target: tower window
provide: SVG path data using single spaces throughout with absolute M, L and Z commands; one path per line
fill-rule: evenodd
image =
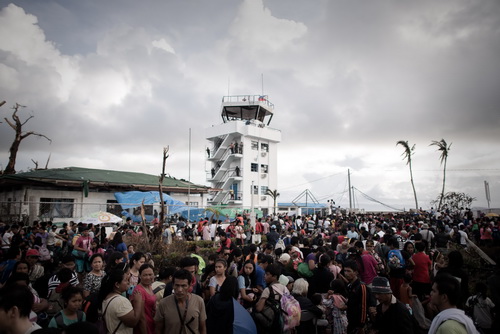
M 264 173 L 268 173 L 268 165 L 266 165 L 262 164 L 261 167 L 261 172 Z
M 251 149 L 254 150 L 258 150 L 258 141 L 251 141 Z
M 269 152 L 269 144 L 267 143 L 261 143 L 261 151 L 265 152 Z
M 251 172 L 258 172 L 258 164 L 254 163 L 251 163 Z

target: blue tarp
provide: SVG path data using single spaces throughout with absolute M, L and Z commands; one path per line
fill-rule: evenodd
M 140 207 L 144 200 L 144 204 L 151 204 L 160 203 L 160 195 L 158 191 L 143 192 L 137 191 L 131 191 L 127 192 L 118 192 L 114 194 L 115 198 L 122 207 L 124 209 Z M 180 211 L 188 209 L 187 208 L 184 202 L 175 199 L 168 195 L 163 192 L 163 199 L 165 203 L 169 208 L 169 213 L 176 213 L 172 210 Z

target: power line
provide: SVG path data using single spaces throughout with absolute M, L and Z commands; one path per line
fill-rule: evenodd
M 354 189 L 358 191 L 362 196 L 371 201 L 382 205 L 386 207 L 390 208 L 397 211 L 403 211 L 405 210 L 396 208 L 384 203 L 377 200 L 364 193 L 355 187 L 351 187 Z
M 305 185 L 312 183 L 328 178 L 345 173 L 346 172 L 340 172 L 335 174 L 334 174 L 323 177 L 313 180 L 297 185 L 290 186 L 283 188 L 281 188 L 281 190 L 285 190 L 287 189 L 299 187 Z

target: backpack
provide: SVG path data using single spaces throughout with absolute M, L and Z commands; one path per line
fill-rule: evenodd
M 54 316 L 64 308 L 64 302 L 62 298 L 60 293 L 56 291 L 57 287 L 56 289 L 52 290 L 48 299 L 48 304 L 49 304 L 48 308 L 46 312 L 49 317 L 53 317 Z
M 280 248 L 284 251 L 286 247 L 283 239 L 281 238 L 280 237 L 276 243 L 275 248 L 276 249 Z
M 67 325 L 64 322 L 63 316 L 61 311 L 54 316 L 58 330 L 59 329 L 66 329 Z M 83 320 L 84 311 L 78 310 L 77 313 L 77 322 L 82 322 Z
M 264 308 L 261 312 L 254 311 L 252 315 L 255 322 L 257 326 L 259 334 L 261 332 L 279 333 L 283 333 L 283 313 L 281 307 L 280 300 L 275 300 L 275 293 L 273 288 L 269 285 L 269 296 L 266 300 Z
M 388 266 L 391 270 L 404 268 L 404 260 L 401 261 L 402 257 L 401 256 L 401 260 L 397 255 L 397 252 L 395 251 L 390 251 L 388 255 Z
M 309 278 L 313 276 L 313 272 L 310 270 L 309 265 L 307 262 L 302 262 L 298 264 L 297 271 L 300 277 L 305 278 Z
M 107 247 L 104 254 L 104 258 L 105 262 L 108 262 L 109 256 L 116 251 L 114 245 L 110 242 Z
M 280 303 L 281 309 L 283 313 L 283 319 L 284 325 L 283 329 L 285 332 L 296 327 L 300 325 L 301 314 L 301 310 L 300 306 L 298 302 L 291 294 L 286 293 L 281 296 Z

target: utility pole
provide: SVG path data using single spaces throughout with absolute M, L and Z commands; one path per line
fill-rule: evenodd
M 349 211 L 351 214 L 352 210 L 352 201 L 351 186 L 350 173 L 350 169 L 348 169 L 348 179 L 349 195 Z

